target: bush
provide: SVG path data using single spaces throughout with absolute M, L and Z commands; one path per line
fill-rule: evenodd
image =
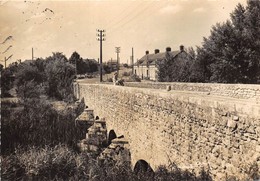
M 37 99 L 28 99 L 24 104 L 20 105 L 22 109 L 16 110 L 11 110 L 7 107 L 10 105 L 3 105 L 1 112 L 2 116 L 2 134 L 1 132 L 2 139 L 2 143 L 1 148 L 2 154 L 8 154 L 13 152 L 18 145 L 22 145 L 23 147 L 32 146 L 40 146 L 49 145 L 53 146 L 62 143 L 66 144 L 76 149 L 76 145 L 80 138 L 81 130 L 76 126 L 74 121 L 77 115 L 76 110 L 72 109 L 67 109 L 61 112 L 56 111 L 50 104 L 43 100 Z
M 141 79 L 135 74 L 134 74 L 130 76 L 129 79 L 130 82 L 141 82 Z
M 144 77 L 144 80 L 150 80 L 150 78 L 148 77 Z
M 1 73 L 1 78 L 0 76 L 1 84 L 1 97 L 11 97 L 10 93 L 9 95 L 9 91 L 13 86 L 13 84 L 12 73 L 9 68 L 2 70 Z
M 129 72 L 125 72 L 124 71 L 123 76 L 130 76 L 131 73 Z
M 88 169 L 88 157 L 83 154 L 77 154 L 66 146 L 60 144 L 52 148 L 47 146 L 43 148 L 31 147 L 28 151 L 22 150 L 16 150 L 15 154 L 8 156 L 2 158 L 2 179 L 15 180 L 19 179 L 24 180 L 55 180 L 59 179 L 64 180 L 70 179 L 74 180 L 85 179 L 89 179 L 88 175 L 86 174 Z
M 106 81 L 111 82 L 113 82 L 113 80 L 114 79 L 110 78 Z
M 48 83 L 47 90 L 47 95 L 50 97 L 54 97 L 58 99 L 58 100 L 62 100 L 68 96 L 68 95 L 73 93 L 72 83 L 74 78 L 75 71 L 73 65 L 72 65 L 65 60 L 63 59 L 55 59 L 54 61 L 50 61 L 47 65 L 45 71 L 45 73 L 47 77 L 47 85 Z

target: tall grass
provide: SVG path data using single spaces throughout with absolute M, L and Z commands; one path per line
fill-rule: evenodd
M 59 144 L 53 147 L 46 146 L 42 148 L 32 147 L 26 151 L 22 149 L 17 149 L 14 154 L 7 156 L 2 158 L 2 165 L 1 174 L 3 179 L 12 180 L 67 180 L 71 179 L 74 180 L 78 180 L 83 178 L 87 179 L 89 178 L 86 173 L 88 169 L 88 157 L 83 154 L 77 154 L 71 149 L 64 145 Z
M 11 109 L 8 109 L 8 105 L 3 104 L 1 109 L 2 121 L 2 130 L 1 134 L 2 138 L 2 143 L 1 148 L 2 154 L 8 154 L 13 152 L 19 145 L 25 148 L 29 146 L 36 146 L 41 147 L 47 145 L 54 146 L 60 143 L 66 144 L 74 148 L 76 147 L 76 144 L 79 140 L 80 132 L 79 128 L 75 126 L 75 122 L 74 121 L 77 115 L 74 109 L 67 109 L 63 112 L 59 112 L 54 109 L 53 106 L 48 103 L 44 100 L 38 99 L 31 99 L 22 105 L 22 109 L 15 110 Z
M 148 181 L 153 180 L 157 181 L 180 180 L 210 180 L 210 177 L 201 176 L 197 177 L 193 174 L 187 171 L 183 172 L 179 169 L 175 167 L 169 171 L 164 167 L 160 167 L 155 173 L 140 172 L 136 173 L 132 171 L 129 163 L 126 163 L 118 165 L 115 161 L 110 161 L 102 164 L 96 160 L 92 160 L 83 153 L 76 153 L 65 145 L 60 144 L 53 147 L 46 146 L 42 148 L 32 147 L 29 150 L 17 149 L 14 154 L 2 158 L 2 178 L 9 180 L 83 180 L 106 181 Z

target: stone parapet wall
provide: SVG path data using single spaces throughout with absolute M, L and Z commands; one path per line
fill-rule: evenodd
M 166 82 L 168 83 L 160 82 L 140 82 L 142 83 L 136 82 L 124 82 L 125 86 L 132 87 L 146 88 L 159 89 L 166 89 L 167 86 L 171 86 L 172 90 L 185 91 L 205 92 L 218 96 L 225 96 L 235 98 L 248 99 L 252 99 L 256 100 L 260 102 L 260 85 L 248 84 L 226 84 L 204 83 L 190 83 Z
M 194 92 L 172 91 L 154 89 L 127 87 L 100 84 L 75 84 L 76 90 L 75 94 L 80 98 L 84 97 L 85 103 L 100 116 L 106 118 L 107 130 L 115 130 L 117 135 L 123 135 L 129 141 L 132 166 L 139 160 L 144 160 L 148 162 L 155 171 L 161 165 L 168 165 L 172 162 L 176 163 L 178 167 L 198 173 L 203 168 L 210 171 L 212 177 L 216 180 L 223 180 L 234 177 L 245 181 L 249 176 L 248 171 L 252 165 L 257 165 L 260 169 L 260 104 L 244 99 L 238 99 L 198 93 Z

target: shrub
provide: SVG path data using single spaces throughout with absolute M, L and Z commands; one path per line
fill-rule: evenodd
M 125 72 L 124 71 L 123 76 L 130 76 L 130 72 Z
M 114 79 L 110 78 L 106 81 L 111 82 L 113 82 L 113 80 Z
M 135 74 L 134 74 L 130 76 L 129 79 L 130 82 L 141 82 L 141 79 Z
M 8 91 L 13 87 L 12 73 L 9 68 L 2 70 L 1 73 L 1 78 L 0 76 L 1 84 L 1 97 L 11 97 L 11 96 Z
M 48 103 L 44 100 L 36 99 L 28 99 L 22 106 L 20 110 L 9 110 L 7 106 L 3 105 L 2 110 L 2 135 L 2 142 L 1 149 L 3 154 L 12 153 L 17 146 L 17 145 L 21 145 L 24 147 L 31 145 L 38 146 L 40 147 L 45 145 L 49 145 L 53 146 L 59 143 L 63 143 L 75 148 L 80 136 L 80 129 L 76 127 L 74 121 L 77 115 L 76 113 L 76 109 L 67 109 L 63 111 L 56 111 L 53 106 Z
M 70 178 L 75 178 L 72 180 L 78 180 L 84 178 L 89 179 L 88 175 L 86 174 L 88 169 L 88 157 L 84 154 L 77 154 L 66 146 L 60 144 L 52 148 L 47 146 L 43 148 L 31 147 L 28 151 L 22 150 L 17 150 L 14 155 L 3 157 L 2 160 L 2 178 L 10 180 L 17 180 L 18 178 L 22 180 L 66 180 Z
M 73 93 L 72 84 L 74 77 L 74 70 L 75 72 L 73 65 L 72 65 L 65 60 L 63 59 L 55 59 L 54 61 L 50 61 L 46 67 L 45 72 L 45 73 L 47 77 L 47 85 L 48 83 L 47 90 L 47 95 L 50 97 L 54 97 L 60 100 L 62 100 L 68 96 L 68 95 Z

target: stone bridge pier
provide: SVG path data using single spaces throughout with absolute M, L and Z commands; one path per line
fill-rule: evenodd
M 230 95 L 218 95 L 214 94 L 216 85 L 207 85 L 207 91 L 203 91 L 206 85 L 196 84 L 183 84 L 183 90 L 173 90 L 129 87 L 116 86 L 103 84 L 93 84 L 75 83 L 74 88 L 75 94 L 79 99 L 84 97 L 86 106 L 94 110 L 96 115 L 105 118 L 108 137 L 112 138 L 122 136 L 128 141 L 131 155 L 131 164 L 133 169 L 139 164 L 149 164 L 154 171 L 161 165 L 168 167 L 171 163 L 175 163 L 180 169 L 193 171 L 197 174 L 203 168 L 210 171 L 211 177 L 215 180 L 225 180 L 231 178 L 236 178 L 240 180 L 245 180 L 248 176 L 248 170 L 254 165 L 258 165 L 258 170 L 260 166 L 260 86 L 256 85 L 250 87 L 241 91 L 230 91 L 233 85 L 218 85 L 222 92 L 234 92 L 234 96 Z M 243 96 L 250 93 L 254 96 Z

